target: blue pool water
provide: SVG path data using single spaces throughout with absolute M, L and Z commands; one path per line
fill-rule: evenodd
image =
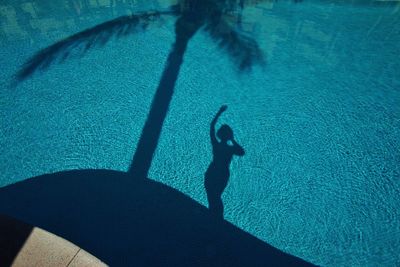
M 189 41 L 148 176 L 154 180 L 173 187 L 203 205 L 208 206 L 204 182 L 204 175 L 212 159 L 209 131 L 211 121 L 221 105 L 227 104 L 228 108 L 216 125 L 229 124 L 237 141 L 246 151 L 245 157 L 234 157 L 231 164 L 229 182 L 223 194 L 224 218 L 254 236 L 281 250 L 315 264 L 325 266 L 400 266 L 400 37 L 400 1 L 329 1 L 305 0 L 300 2 L 284 1 L 247 1 L 238 24 L 238 10 L 224 15 L 230 26 L 256 42 L 265 60 L 255 60 L 250 69 L 241 70 L 234 52 L 229 53 L 229 44 L 220 46 L 203 27 Z M 84 1 L 1 1 L 0 6 L 0 167 L 0 188 L 40 175 L 59 171 L 83 169 L 103 169 L 128 171 L 175 38 L 176 16 L 162 16 L 160 20 L 151 21 L 146 29 L 137 31 L 122 38 L 113 38 L 103 46 L 96 46 L 86 51 L 78 45 L 62 63 L 60 57 L 42 70 L 38 69 L 23 80 L 18 80 L 18 73 L 26 62 L 40 50 L 74 34 L 119 17 L 146 11 L 166 11 L 178 1 L 119 1 L 88 1 L 89 6 L 85 8 Z M 23 218 L 20 211 L 8 211 L 6 203 L 0 203 L 0 211 Z

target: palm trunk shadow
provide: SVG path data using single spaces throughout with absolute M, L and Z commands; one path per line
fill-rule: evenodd
M 200 23 L 192 22 L 188 23 L 187 18 L 184 16 L 179 18 L 176 24 L 176 40 L 168 57 L 166 65 L 151 105 L 151 108 L 144 126 L 128 172 L 132 177 L 142 179 L 148 177 L 148 173 L 150 169 L 153 156 L 157 146 L 162 129 L 174 91 L 175 84 L 177 80 L 187 46 L 190 39 L 200 27 Z

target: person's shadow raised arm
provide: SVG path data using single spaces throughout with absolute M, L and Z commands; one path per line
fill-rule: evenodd
M 227 107 L 226 105 L 223 105 L 219 110 L 213 119 L 210 126 L 210 137 L 212 145 L 215 146 L 218 142 L 217 137 L 216 139 L 215 127 L 216 123 L 218 120 L 221 114 L 225 111 L 226 111 Z

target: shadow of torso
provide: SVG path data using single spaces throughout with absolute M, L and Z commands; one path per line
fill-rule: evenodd
M 205 183 L 206 189 L 211 191 L 222 192 L 226 186 L 229 179 L 230 173 L 229 169 L 234 153 L 233 148 L 227 144 L 219 142 L 213 146 L 213 159 L 206 172 L 205 177 Z

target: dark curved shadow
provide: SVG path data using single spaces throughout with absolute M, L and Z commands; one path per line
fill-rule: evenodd
M 25 243 L 28 239 L 34 227 L 18 221 L 14 219 L 0 214 L 0 266 L 11 266 L 20 251 L 23 247 Z
M 311 266 L 307 262 L 278 250 L 226 221 L 215 219 L 206 208 L 175 189 L 149 179 L 133 180 L 127 173 L 108 170 L 77 170 L 62 172 L 35 177 L 0 189 L 0 212 L 45 229 L 71 241 L 91 253 L 111 266 L 273 266 Z

